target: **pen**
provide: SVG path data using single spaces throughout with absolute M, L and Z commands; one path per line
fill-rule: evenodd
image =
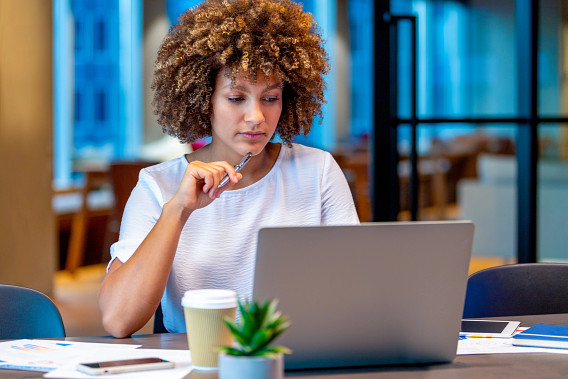
M 233 166 L 236 172 L 239 172 L 246 164 L 250 159 L 252 157 L 252 153 L 248 152 L 236 165 Z M 223 178 L 218 187 L 219 188 L 220 188 L 229 182 L 230 178 L 226 172 Z

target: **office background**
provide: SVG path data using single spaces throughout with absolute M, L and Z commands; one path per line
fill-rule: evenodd
M 471 219 L 477 222 L 473 256 L 492 258 L 496 264 L 520 261 L 564 261 L 568 258 L 565 226 L 568 216 L 568 99 L 567 74 L 568 6 L 563 0 L 390 0 L 305 0 L 304 8 L 313 13 L 325 38 L 333 69 L 328 76 L 327 100 L 322 121 L 303 142 L 332 152 L 346 173 L 362 221 Z M 159 43 L 179 13 L 197 2 L 181 0 L 0 0 L 0 156 L 4 167 L 0 189 L 0 206 L 3 216 L 0 225 L 0 282 L 27 286 L 52 294 L 54 274 L 64 267 L 71 217 L 81 206 L 69 192 L 85 185 L 85 167 L 103 167 L 114 160 L 159 159 L 154 150 L 184 147 L 164 139 L 152 113 L 150 84 L 154 59 Z M 112 192 L 104 186 L 89 193 L 95 208 L 90 218 L 84 265 L 105 260 L 105 234 L 111 223 Z

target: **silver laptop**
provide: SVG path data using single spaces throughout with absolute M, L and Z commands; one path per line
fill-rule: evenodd
M 391 364 L 449 362 L 455 357 L 463 310 L 474 228 L 470 221 L 420 222 L 370 223 L 357 226 L 334 226 L 266 228 L 259 231 L 254 288 L 254 298 L 262 301 L 269 298 L 279 298 L 278 309 L 288 316 L 293 325 L 276 340 L 276 344 L 291 348 L 293 353 L 285 356 L 285 369 L 323 368 Z

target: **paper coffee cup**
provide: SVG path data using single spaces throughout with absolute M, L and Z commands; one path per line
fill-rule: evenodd
M 182 300 L 182 305 L 184 309 L 188 341 L 193 367 L 197 369 L 216 369 L 218 366 L 218 360 L 219 348 L 222 346 L 232 346 L 233 342 L 233 337 L 228 328 L 222 320 L 226 317 L 234 319 L 236 314 L 237 302 L 236 292 L 229 290 L 205 289 L 203 290 L 196 290 L 186 291 Z

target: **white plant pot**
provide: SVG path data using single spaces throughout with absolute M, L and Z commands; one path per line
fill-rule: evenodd
M 219 356 L 219 379 L 282 379 L 284 376 L 283 354 L 279 354 L 272 358 L 262 357 L 258 357 L 234 356 L 221 353 Z

